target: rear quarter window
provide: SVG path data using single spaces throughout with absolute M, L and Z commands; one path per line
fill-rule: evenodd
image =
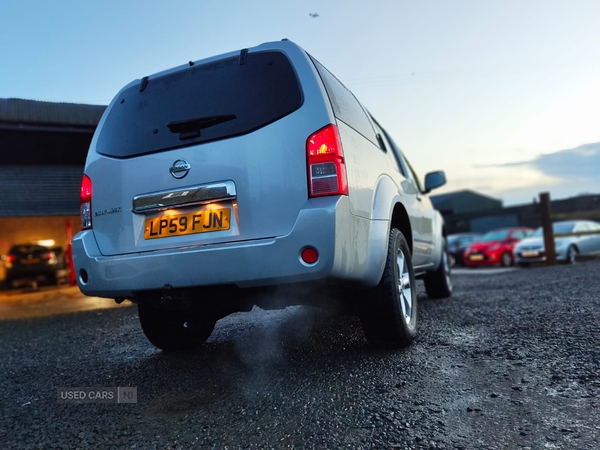
M 345 87 L 337 78 L 316 60 L 311 55 L 311 59 L 315 65 L 327 92 L 336 118 L 340 120 L 368 139 L 379 148 L 379 144 L 375 132 L 367 115 L 362 106 L 355 97 L 350 90 Z
M 242 65 L 238 56 L 197 65 L 166 75 L 149 78 L 141 83 L 122 91 L 107 116 L 98 136 L 97 153 L 119 158 L 126 158 L 245 134 L 265 126 L 297 110 L 303 104 L 303 97 L 295 71 L 286 55 L 279 51 L 249 52 Z

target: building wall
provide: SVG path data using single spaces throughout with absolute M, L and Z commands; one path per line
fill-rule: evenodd
M 80 217 L 78 216 L 61 216 L 0 218 L 0 255 L 6 255 L 12 245 L 51 239 L 55 241 L 55 245 L 60 246 L 66 249 L 68 243 L 67 230 L 68 223 L 70 222 L 73 236 L 80 230 Z M 5 267 L 3 261 L 0 265 L 0 280 L 4 280 L 5 276 Z
M 470 220 L 470 231 L 482 233 L 498 228 L 502 228 L 515 227 L 519 226 L 519 217 L 515 214 L 502 214 L 504 215 L 484 216 L 474 218 Z

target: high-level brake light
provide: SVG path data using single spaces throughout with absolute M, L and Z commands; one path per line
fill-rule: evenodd
M 338 129 L 335 125 L 330 124 L 310 136 L 307 141 L 307 156 L 309 191 L 309 196 L 313 197 L 333 195 L 348 195 L 348 188 L 344 158 L 341 142 Z
M 86 175 L 84 175 L 82 181 L 80 193 L 80 206 L 81 224 L 82 230 L 91 229 L 92 227 L 91 201 L 92 195 L 92 183 L 90 178 Z

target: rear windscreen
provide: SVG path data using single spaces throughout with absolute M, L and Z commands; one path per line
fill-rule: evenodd
M 267 51 L 232 57 L 200 65 L 195 65 L 175 73 L 144 79 L 141 83 L 122 91 L 108 115 L 98 136 L 97 153 L 120 158 L 129 157 L 236 136 L 253 131 L 277 120 L 298 109 L 302 104 L 302 93 L 294 70 L 286 55 L 277 51 Z
M 21 245 L 13 247 L 10 251 L 9 254 L 17 256 L 20 256 L 32 254 L 39 254 L 47 252 L 48 250 L 47 248 L 42 246 L 36 245 Z

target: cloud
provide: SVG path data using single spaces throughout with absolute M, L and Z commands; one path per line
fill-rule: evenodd
M 600 143 L 595 143 L 585 144 L 572 149 L 564 150 L 553 153 L 540 155 L 529 161 L 510 163 L 495 165 L 495 167 L 513 167 L 517 166 L 533 168 L 548 176 L 566 180 L 579 181 L 585 179 L 597 179 L 600 166 Z
M 531 160 L 496 164 L 473 165 L 471 171 L 460 172 L 454 177 L 449 177 L 447 192 L 463 189 L 471 189 L 501 199 L 505 205 L 524 203 L 528 203 L 541 192 L 550 192 L 553 199 L 566 198 L 580 195 L 586 193 L 600 193 L 600 177 L 597 172 L 600 167 L 600 142 L 582 145 L 574 148 L 536 156 Z M 439 193 L 444 193 L 443 187 Z

